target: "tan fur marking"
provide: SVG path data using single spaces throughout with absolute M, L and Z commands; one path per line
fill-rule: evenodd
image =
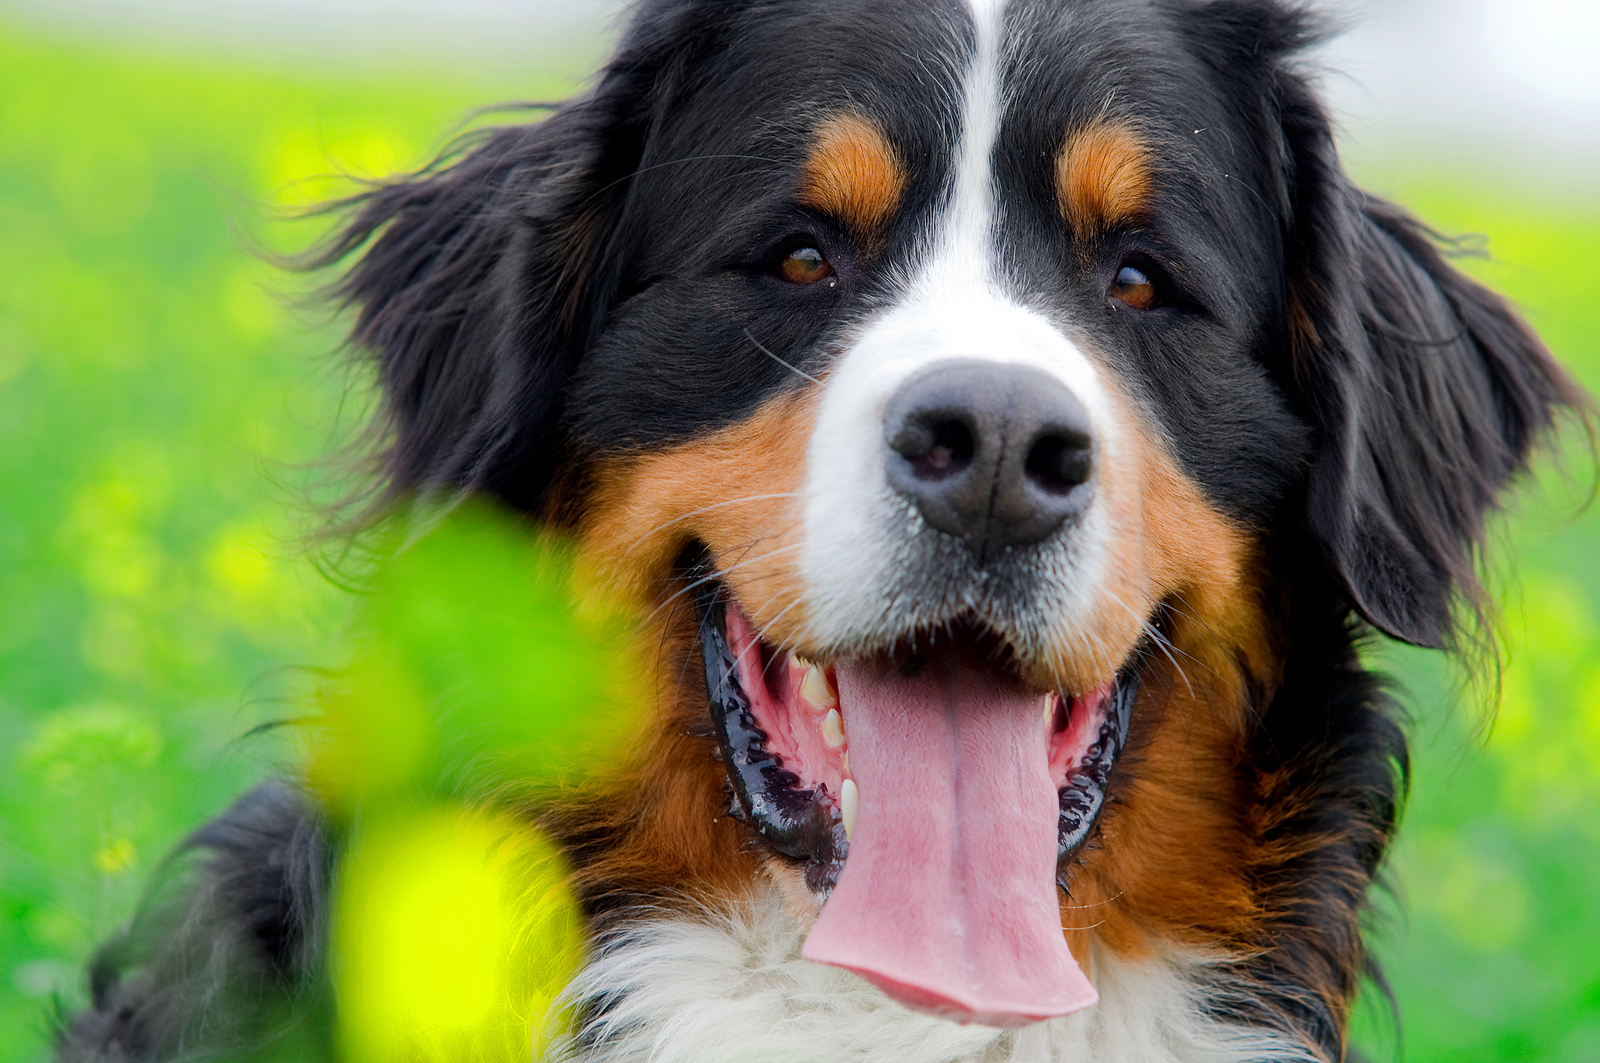
M 1094 615 L 1091 630 L 1079 632 L 1065 644 L 1046 648 L 1040 679 L 1077 691 L 1092 689 L 1108 681 L 1146 634 L 1142 622 L 1164 601 L 1174 601 L 1199 623 L 1203 642 L 1223 646 L 1255 646 L 1262 630 L 1258 607 L 1240 599 L 1253 593 L 1254 544 L 1248 534 L 1211 506 L 1199 489 L 1179 468 L 1163 443 L 1147 428 L 1143 416 L 1132 402 L 1112 389 L 1111 399 L 1121 436 L 1114 448 L 1103 449 L 1098 460 L 1096 505 L 1104 507 L 1119 536 Z M 1263 669 L 1269 665 L 1252 649 L 1250 666 Z M 1111 373 L 1102 372 L 1103 380 L 1115 380 Z
M 881 130 L 869 120 L 853 114 L 842 114 L 825 121 L 817 131 L 816 139 L 801 176 L 800 202 L 835 216 L 861 233 L 880 234 L 901 202 L 907 179 L 900 157 Z
M 642 748 L 630 752 L 619 775 L 548 818 L 555 830 L 574 841 L 578 885 L 592 900 L 610 895 L 649 895 L 658 903 L 674 896 L 716 906 L 746 898 L 761 874 L 762 860 L 748 845 L 745 829 L 727 815 L 727 777 L 708 729 L 707 696 L 698 657 L 693 603 L 670 569 L 689 541 L 707 545 L 724 581 L 760 628 L 779 617 L 766 636 L 781 643 L 800 619 L 798 607 L 782 613 L 796 598 L 791 545 L 799 538 L 799 491 L 811 425 L 811 395 L 781 396 L 744 422 L 670 449 L 611 458 L 590 469 L 579 527 L 579 582 L 587 594 L 612 602 L 629 602 L 648 618 L 640 644 L 643 668 L 657 681 L 654 712 L 642 727 Z M 585 852 L 583 838 L 604 839 Z
M 601 463 L 591 473 L 591 491 L 579 532 L 581 568 L 594 593 L 656 609 L 680 589 L 663 583 L 679 553 L 693 540 L 710 549 L 722 580 L 757 624 L 771 642 L 788 643 L 805 627 L 795 571 L 796 550 L 801 538 L 801 489 L 812 420 L 812 394 L 779 396 L 746 421 L 663 451 L 640 452 Z
M 573 884 L 590 905 L 601 910 L 648 895 L 661 904 L 673 898 L 717 908 L 749 897 L 760 863 L 746 843 L 742 826 L 719 810 L 727 809 L 726 774 L 711 742 L 697 735 L 704 728 L 706 695 L 702 674 L 683 666 L 692 659 L 693 608 L 686 604 L 668 610 L 649 625 L 639 645 L 644 665 L 656 680 L 655 713 L 640 729 L 640 746 L 629 752 L 614 775 L 540 815 L 546 825 L 569 842 L 576 867 Z
M 1085 929 L 1067 934 L 1070 945 L 1087 939 L 1115 953 L 1134 957 L 1169 951 L 1175 945 L 1199 951 L 1220 950 L 1237 955 L 1255 944 L 1264 913 L 1248 875 L 1253 865 L 1253 842 L 1247 831 L 1248 784 L 1238 771 L 1244 750 L 1247 701 L 1232 688 L 1239 682 L 1239 674 L 1210 676 L 1185 660 L 1181 643 L 1172 652 L 1187 665 L 1183 676 L 1166 660 L 1147 671 L 1135 711 L 1135 734 L 1121 761 L 1118 800 L 1102 814 L 1099 844 L 1084 853 L 1073 870 L 1070 895 L 1063 905 L 1064 927 Z
M 1103 119 L 1069 135 L 1058 157 L 1056 171 L 1058 204 L 1065 218 L 1079 235 L 1089 235 L 1106 227 L 1134 220 L 1146 211 L 1154 190 L 1151 157 L 1141 137 L 1130 128 Z
M 1114 453 L 1103 454 L 1099 498 L 1124 536 L 1105 593 L 1095 657 L 1123 661 L 1145 633 L 1136 620 L 1166 602 L 1172 610 L 1166 653 L 1158 649 L 1144 670 L 1128 749 L 1122 754 L 1118 800 L 1102 812 L 1099 843 L 1086 850 L 1073 869 L 1070 894 L 1063 899 L 1062 916 L 1074 954 L 1087 957 L 1102 951 L 1137 957 L 1179 945 L 1190 949 L 1240 951 L 1255 947 L 1265 913 L 1249 874 L 1258 857 L 1249 824 L 1250 782 L 1242 772 L 1254 698 L 1276 687 L 1281 667 L 1252 538 L 1204 498 L 1130 400 L 1114 392 L 1112 397 L 1122 434 Z M 1084 654 L 1063 648 L 1056 653 L 1056 670 L 1074 675 L 1085 667 Z

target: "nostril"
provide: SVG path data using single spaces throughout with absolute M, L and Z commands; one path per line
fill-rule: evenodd
M 1027 456 L 1024 467 L 1025 474 L 1032 483 L 1049 494 L 1064 495 L 1088 481 L 1092 472 L 1092 443 L 1085 434 L 1069 430 L 1048 431 L 1037 438 Z
M 938 481 L 960 474 L 970 466 L 975 452 L 975 440 L 971 428 L 961 420 L 953 417 L 911 418 L 891 442 L 891 448 L 906 460 L 918 480 Z
M 1087 412 L 1075 393 L 1049 374 L 1036 368 L 975 360 L 952 360 L 933 364 L 907 379 L 885 402 L 882 416 L 885 466 L 889 486 L 913 506 L 929 528 L 964 542 L 981 565 L 999 549 L 1042 543 L 1071 518 L 1085 513 L 1090 503 L 1097 448 Z

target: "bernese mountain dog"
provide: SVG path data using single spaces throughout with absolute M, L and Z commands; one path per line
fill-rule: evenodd
M 588 922 L 589 956 L 567 995 L 582 1004 L 563 1057 L 586 1063 L 1343 1060 L 1352 1001 L 1369 969 L 1362 915 L 1405 794 L 1407 750 L 1396 707 L 1359 656 L 1369 631 L 1423 647 L 1461 648 L 1485 600 L 1476 574 L 1486 518 L 1562 411 L 1587 401 L 1503 300 L 1454 270 L 1426 226 L 1347 179 L 1303 56 L 1323 32 L 1314 12 L 1279 0 L 642 0 L 593 86 L 540 120 L 490 130 L 437 166 L 362 195 L 324 260 L 350 262 L 339 289 L 382 382 L 389 499 L 491 497 L 569 536 L 612 595 L 636 607 L 660 690 L 623 774 L 541 818 L 565 847 Z M 241 1054 L 217 999 L 280 992 L 322 963 L 327 886 L 338 856 L 312 800 L 283 783 L 256 791 L 192 838 L 207 867 L 172 932 L 127 937 L 96 965 L 93 1006 L 64 1030 L 62 1060 L 148 1060 Z

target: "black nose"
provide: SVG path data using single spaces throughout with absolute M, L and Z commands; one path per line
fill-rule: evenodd
M 906 381 L 888 403 L 884 419 L 890 482 L 916 505 L 926 521 L 936 529 L 966 541 L 982 563 L 999 549 L 1040 542 L 1088 505 L 1095 451 L 1087 413 L 1080 400 L 1060 381 L 1037 368 L 954 359 L 931 366 Z

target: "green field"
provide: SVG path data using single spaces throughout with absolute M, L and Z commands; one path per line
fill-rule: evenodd
M 302 714 L 317 671 L 346 661 L 340 637 L 352 607 L 300 548 L 323 475 L 315 467 L 360 425 L 365 383 L 334 354 L 339 330 L 315 311 L 290 307 L 305 282 L 276 273 L 249 252 L 303 247 L 318 228 L 276 216 L 349 187 L 321 174 L 379 175 L 423 162 L 470 107 L 499 99 L 561 96 L 573 85 L 564 75 L 533 75 L 516 85 L 372 70 L 355 77 L 139 54 L 0 31 L 0 486 L 0 1062 L 43 1059 L 53 1003 L 82 1001 L 81 966 L 90 949 L 126 916 L 162 853 L 241 788 L 303 752 L 282 737 L 246 737 L 259 722 Z M 1388 654 L 1415 695 L 1417 778 L 1377 939 L 1404 1014 L 1404 1058 L 1415 1061 L 1600 1060 L 1600 521 L 1600 509 L 1578 512 L 1592 468 L 1572 447 L 1565 478 L 1548 468 L 1503 532 L 1495 560 L 1508 656 L 1497 725 L 1483 738 L 1484 697 L 1451 714 L 1457 679 L 1426 653 Z M 1485 233 L 1496 259 L 1467 266 L 1518 300 L 1563 359 L 1592 388 L 1600 387 L 1600 289 L 1585 265 L 1600 241 L 1600 194 L 1543 198 L 1509 179 L 1444 177 L 1413 159 L 1369 161 L 1365 177 L 1445 231 Z M 1380 1006 L 1360 1015 L 1361 1039 L 1382 1059 L 1401 1052 Z

